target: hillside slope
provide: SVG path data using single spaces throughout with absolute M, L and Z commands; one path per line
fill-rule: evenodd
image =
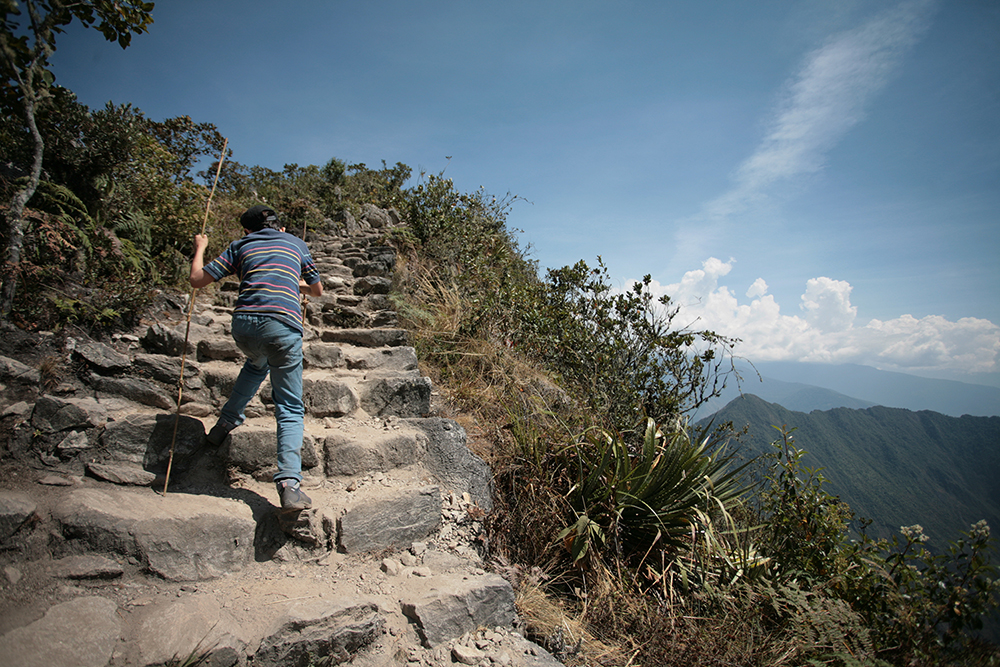
M 781 437 L 773 427 L 785 425 L 793 429 L 797 446 L 807 451 L 806 466 L 823 468 L 823 475 L 830 481 L 828 490 L 848 503 L 859 517 L 872 519 L 874 533 L 885 537 L 898 531 L 900 526 L 920 523 L 932 540 L 931 546 L 940 546 L 982 518 L 994 526 L 1000 525 L 1000 417 L 951 417 L 938 413 L 877 406 L 865 409 L 842 408 L 808 413 L 794 412 L 751 395 L 734 400 L 716 415 L 716 421 L 731 421 L 736 429 L 748 427 L 748 435 L 741 438 L 743 455 L 752 456 L 771 450 L 770 443 Z

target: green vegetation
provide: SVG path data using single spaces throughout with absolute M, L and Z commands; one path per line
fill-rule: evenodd
M 794 424 L 798 438 L 809 446 L 802 464 L 819 469 L 829 478 L 828 489 L 860 516 L 870 520 L 869 534 L 886 539 L 898 532 L 899 526 L 920 522 L 936 548 L 957 537 L 961 529 L 982 518 L 992 526 L 1000 525 L 1000 482 L 995 474 L 1000 467 L 1000 417 L 952 417 L 929 411 L 916 412 L 879 406 L 865 409 L 840 408 L 801 414 L 749 395 L 730 403 L 714 417 L 748 431 L 740 438 L 741 450 L 747 457 L 768 453 L 774 425 Z
M 56 47 L 56 36 L 75 20 L 85 26 L 95 26 L 108 41 L 116 41 L 123 49 L 129 46 L 133 32 L 137 34 L 145 32 L 152 21 L 150 14 L 154 5 L 140 0 L 92 0 L 88 2 L 75 2 L 62 0 L 25 0 L 25 13 L 17 0 L 2 0 L 3 19 L 0 23 L 0 64 L 3 74 L 0 102 L 5 116 L 10 114 L 21 121 L 19 143 L 30 145 L 30 159 L 19 164 L 25 173 L 15 189 L 5 219 L 3 264 L 0 268 L 0 316 L 6 321 L 20 277 L 18 270 L 24 241 L 25 210 L 40 184 L 46 144 L 38 118 L 51 110 L 55 76 L 49 69 L 49 60 Z M 65 140 L 72 143 L 76 137 L 72 134 L 63 134 Z M 4 142 L 4 148 L 13 148 Z
M 403 164 L 373 169 L 332 159 L 323 167 L 287 165 L 279 172 L 226 159 L 208 224 L 213 253 L 238 234 L 236 219 L 246 206 L 267 200 L 295 232 L 335 231 L 372 207 L 391 208 L 408 225 L 388 229 L 381 240 L 399 250 L 393 296 L 403 324 L 411 330 L 424 370 L 448 398 L 474 447 L 494 468 L 496 505 L 489 519 L 489 559 L 517 581 L 521 608 L 532 632 L 571 665 L 861 665 L 997 664 L 996 652 L 973 634 L 998 601 L 988 527 L 978 523 L 958 541 L 930 552 L 915 526 L 891 539 L 875 540 L 853 531 L 851 509 L 826 491 L 822 475 L 803 466 L 804 454 L 785 431 L 769 456 L 748 467 L 738 465 L 721 429 L 690 429 L 686 416 L 715 395 L 730 376 L 733 341 L 709 331 L 677 328 L 677 307 L 650 294 L 650 278 L 618 291 L 600 260 L 547 271 L 543 278 L 505 223 L 518 197 L 459 192 L 445 175 L 414 174 Z M 157 289 L 180 288 L 208 193 L 206 174 L 194 174 L 195 165 L 218 154 L 223 143 L 216 127 L 184 117 L 154 122 L 127 105 L 90 111 L 65 90 L 48 84 L 37 127 L 45 153 L 34 171 L 38 140 L 15 95 L 4 94 L 0 148 L 9 161 L 0 175 L 0 194 L 11 202 L 28 188 L 33 192 L 22 215 L 13 205 L 4 211 L 4 244 L 19 236 L 24 252 L 6 265 L 23 289 L 13 292 L 8 320 L 25 329 L 83 328 L 93 334 L 136 321 Z M 8 66 L 5 92 L 16 88 Z

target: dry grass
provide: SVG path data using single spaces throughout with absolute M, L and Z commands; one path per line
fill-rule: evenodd
M 586 665 L 628 665 L 637 651 L 629 651 L 606 643 L 596 638 L 589 630 L 586 621 L 582 619 L 578 611 L 570 611 L 564 602 L 549 596 L 541 586 L 532 582 L 522 582 L 516 593 L 516 605 L 530 635 L 559 655 L 563 662 L 570 667 Z
M 765 629 L 757 600 L 733 598 L 708 604 L 679 595 L 640 590 L 641 582 L 590 562 L 588 571 L 572 568 L 566 550 L 553 540 L 572 513 L 564 495 L 570 484 L 557 460 L 561 449 L 584 428 L 588 417 L 556 383 L 506 343 L 502 334 L 472 338 L 461 335 L 466 313 L 456 285 L 419 258 L 411 255 L 398 263 L 394 279 L 407 299 L 398 309 L 404 325 L 411 331 L 424 374 L 428 375 L 450 408 L 451 416 L 470 433 L 470 446 L 493 467 L 495 490 L 495 509 L 487 518 L 492 560 L 515 585 L 518 609 L 530 635 L 571 667 L 586 665 L 597 667 L 763 665 L 781 664 L 789 647 L 776 639 L 775 628 Z

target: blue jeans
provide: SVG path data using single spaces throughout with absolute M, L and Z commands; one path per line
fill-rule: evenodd
M 221 412 L 221 419 L 237 426 L 245 421 L 245 409 L 270 371 L 272 392 L 277 426 L 277 472 L 273 479 L 301 479 L 301 448 L 303 439 L 305 410 L 302 393 L 302 373 L 303 367 L 302 334 L 275 318 L 264 315 L 235 313 L 232 319 L 232 334 L 238 348 L 248 357 L 233 387 L 232 393 Z

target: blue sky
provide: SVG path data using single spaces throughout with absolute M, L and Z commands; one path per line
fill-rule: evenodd
M 323 165 L 332 157 L 372 166 L 403 161 L 417 172 L 444 173 L 462 190 L 518 195 L 508 221 L 544 269 L 602 257 L 622 285 L 647 273 L 682 307 L 683 320 L 744 339 L 738 351 L 748 358 L 861 363 L 892 370 L 995 383 L 1000 368 L 1000 4 L 992 0 L 673 1 L 357 1 L 159 0 L 151 29 L 124 52 L 93 31 L 73 30 L 61 37 L 52 64 L 58 80 L 91 107 L 130 102 L 155 119 L 184 115 L 219 126 L 237 161 L 280 169 L 287 163 Z

